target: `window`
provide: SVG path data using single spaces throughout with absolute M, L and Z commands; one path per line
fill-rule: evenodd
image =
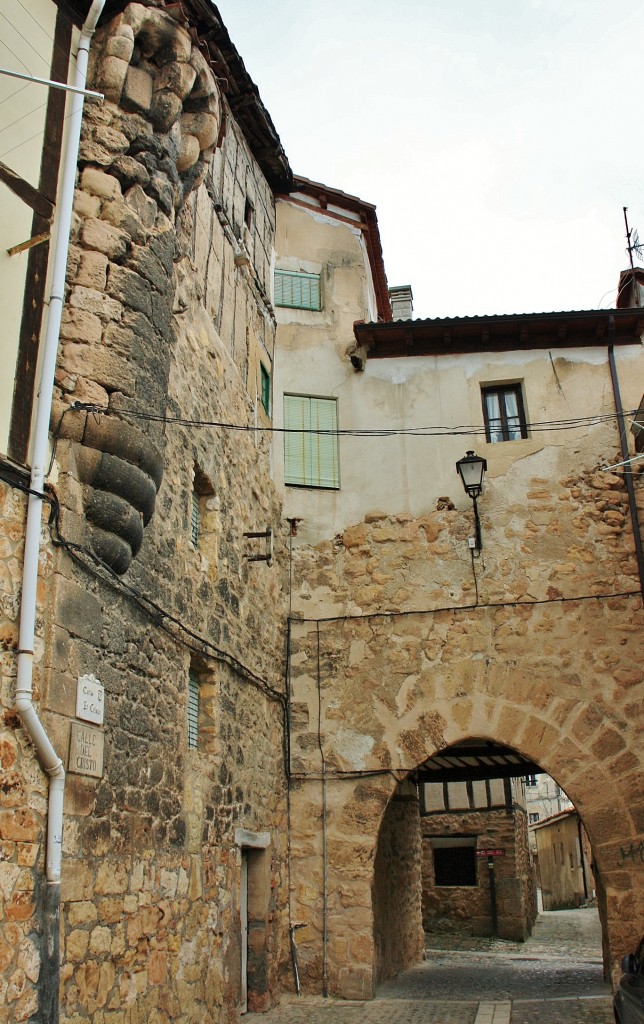
M 313 310 L 316 311 L 321 309 L 320 294 L 320 275 L 280 270 L 276 270 L 274 281 L 274 297 L 276 306 Z
M 483 410 L 487 441 L 492 443 L 515 440 L 528 437 L 521 388 L 520 384 L 508 385 L 482 388 Z
M 260 364 L 261 388 L 261 403 L 267 415 L 270 415 L 271 377 L 270 379 L 270 374 L 263 364 Z
M 245 204 L 244 217 L 244 223 L 249 232 L 252 230 L 254 221 L 254 207 L 250 199 L 246 198 Z
M 537 787 L 537 778 L 536 774 L 535 774 L 525 776 L 525 783 L 526 787 Z
M 530 812 L 529 815 L 529 824 L 533 824 L 539 821 L 540 819 L 540 814 L 537 812 Z
M 200 495 L 194 488 L 192 492 L 191 511 L 191 537 L 193 545 L 197 548 L 199 539 L 200 519 Z
M 431 838 L 434 866 L 434 877 L 436 886 L 477 886 L 475 837 L 470 838 Z
M 208 531 L 208 509 L 207 504 L 214 493 L 212 485 L 199 465 L 195 462 L 193 466 L 193 476 L 190 509 L 190 536 L 194 548 L 199 548 L 203 534 Z
M 187 735 L 187 741 L 188 749 L 198 749 L 199 731 L 200 677 L 192 667 L 189 672 L 188 685 Z
M 286 485 L 335 489 L 339 489 L 339 459 L 337 425 L 337 403 L 335 399 L 319 398 L 307 396 L 284 395 L 284 413 L 285 481 Z

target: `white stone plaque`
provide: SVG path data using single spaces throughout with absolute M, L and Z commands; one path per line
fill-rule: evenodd
M 78 677 L 77 688 L 76 715 L 80 719 L 97 724 L 102 724 L 104 720 L 104 688 L 96 677 L 90 674 Z
M 70 750 L 68 767 L 70 772 L 101 778 L 103 774 L 104 734 L 99 730 L 73 722 L 71 726 Z

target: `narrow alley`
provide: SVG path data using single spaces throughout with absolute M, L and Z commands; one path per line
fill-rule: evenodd
M 526 943 L 453 935 L 427 935 L 426 961 L 379 989 L 376 999 L 366 1003 L 303 997 L 284 999 L 279 1007 L 267 1014 L 247 1014 L 245 1024 L 377 1024 L 565 1024 L 613 1024 L 610 987 L 602 979 L 600 925 L 595 908 L 540 913 L 531 938 Z

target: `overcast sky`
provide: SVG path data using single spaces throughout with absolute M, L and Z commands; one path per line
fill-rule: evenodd
M 424 317 L 579 309 L 614 305 L 619 271 L 628 265 L 622 206 L 644 239 L 644 133 L 641 126 L 642 46 L 644 39 L 644 2 L 617 4 L 606 0 L 403 0 L 218 0 L 219 11 L 272 117 L 295 172 L 376 203 L 389 285 L 412 284 L 415 316 Z

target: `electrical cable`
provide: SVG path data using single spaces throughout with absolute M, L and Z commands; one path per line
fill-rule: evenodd
M 36 20 L 26 6 L 19 0 L 14 0 L 14 3 L 21 7 L 43 34 L 53 45 L 53 49 L 57 51 L 68 59 L 74 67 L 78 64 L 76 55 L 70 48 L 69 52 L 67 49 L 56 42 L 54 37 L 48 32 L 40 22 Z
M 350 428 L 331 430 L 326 429 L 247 425 L 217 420 L 201 420 L 164 414 L 149 413 L 144 411 L 119 409 L 118 412 L 87 403 L 71 403 L 68 411 L 84 411 L 107 416 L 115 416 L 125 419 L 129 418 L 161 423 L 165 426 L 175 425 L 198 428 L 208 427 L 245 433 L 288 434 L 326 436 L 370 437 L 379 438 L 404 436 L 413 437 L 485 436 L 487 430 L 483 424 L 454 426 L 436 425 L 424 427 L 392 428 Z M 588 427 L 616 421 L 635 416 L 635 409 L 618 414 L 614 412 L 592 414 L 568 419 L 530 422 L 525 427 L 532 433 L 568 430 L 578 427 Z
M 46 101 L 40 104 L 39 104 L 25 113 L 9 124 L 0 129 L 0 134 L 14 127 L 26 118 L 34 114 L 38 111 L 44 109 L 47 105 Z M 14 150 L 10 149 L 0 154 L 3 157 Z M 15 146 L 14 149 L 19 147 Z M 25 141 L 31 141 L 30 139 Z M 23 143 L 18 144 L 22 145 Z
M 74 563 L 100 581 L 134 601 L 169 637 L 193 653 L 225 663 L 240 677 L 280 705 L 285 707 L 286 699 L 284 694 L 270 686 L 265 680 L 228 651 L 224 650 L 192 629 L 171 613 L 124 581 L 104 562 L 89 549 L 66 539 L 60 529 L 60 505 L 54 492 L 37 492 L 21 481 L 4 465 L 0 470 L 0 479 L 27 494 L 34 494 L 50 505 L 51 509 L 49 524 L 52 529 L 52 541 L 54 545 L 63 549 Z
M 459 612 L 464 611 L 483 611 L 489 609 L 531 607 L 541 605 L 572 603 L 583 601 L 598 601 L 629 597 L 642 597 L 642 592 L 638 589 L 630 591 L 619 591 L 610 593 L 588 594 L 566 597 L 490 602 L 483 604 L 446 605 L 433 608 L 386 610 L 353 615 L 349 614 L 315 618 L 293 616 L 293 623 L 304 623 L 311 624 L 341 622 L 360 621 L 378 618 L 394 618 L 418 615 L 432 615 L 447 611 Z
M 42 61 L 45 66 L 49 69 L 50 65 L 49 59 L 45 57 L 38 51 L 30 40 L 25 37 L 21 31 L 0 11 L 0 16 L 9 26 L 29 47 L 35 55 Z M 33 74 L 27 66 L 8 45 L 3 38 L 2 44 L 24 67 L 28 74 Z

